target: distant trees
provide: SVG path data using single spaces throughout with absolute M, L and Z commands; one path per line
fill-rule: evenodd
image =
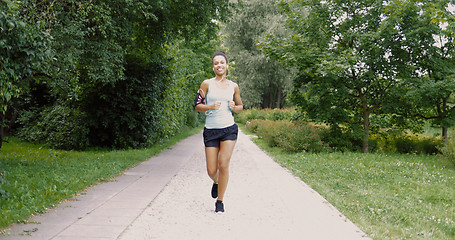
M 268 56 L 285 64 L 297 67 L 298 75 L 294 80 L 294 88 L 291 95 L 292 102 L 304 110 L 308 118 L 335 126 L 341 125 L 363 130 L 363 152 L 368 152 L 369 134 L 371 128 L 376 125 L 370 121 L 373 116 L 389 115 L 391 119 L 402 124 L 409 122 L 410 117 L 434 118 L 439 126 L 446 127 L 453 125 L 453 80 L 454 14 L 448 10 L 450 1 L 404 1 L 400 0 L 384 1 L 380 0 L 356 1 L 281 1 L 281 8 L 286 12 L 288 19 L 286 26 L 293 34 L 285 38 L 270 36 L 261 44 Z
M 288 68 L 282 66 L 277 62 L 271 61 L 261 50 L 258 46 L 259 40 L 269 34 L 276 36 L 286 36 L 287 33 L 284 27 L 285 17 L 276 6 L 276 1 L 270 0 L 250 0 L 242 3 L 227 24 L 224 30 L 225 45 L 229 50 L 229 54 L 232 60 L 230 76 L 235 78 L 241 88 L 242 94 L 242 99 L 246 107 L 277 108 L 283 107 L 286 103 L 286 97 L 292 86 L 293 72 Z
M 176 133 L 187 121 L 192 112 L 189 95 L 193 95 L 204 74 L 210 71 L 210 56 L 216 47 L 219 27 L 216 22 L 225 19 L 229 14 L 230 5 L 228 0 L 168 1 L 154 0 L 138 1 L 77 1 L 73 0 L 53 1 L 22 0 L 14 1 L 3 0 L 1 18 L 11 22 L 11 17 L 5 17 L 6 12 L 12 12 L 19 23 L 15 29 L 24 29 L 24 40 L 20 42 L 21 55 L 3 55 L 12 48 L 2 40 L 0 46 L 2 53 L 2 85 L 2 91 L 9 88 L 8 95 L 2 95 L 2 111 L 4 117 L 8 105 L 7 119 L 1 121 L 13 123 L 18 135 L 27 140 L 46 142 L 51 146 L 69 149 L 80 149 L 89 146 L 104 146 L 117 148 L 146 146 Z M 10 70 L 5 70 L 5 63 L 21 63 L 25 67 L 15 67 L 28 74 L 13 76 Z M 177 73 L 174 66 L 181 65 L 189 66 L 192 62 L 197 63 L 186 71 Z M 37 57 L 37 61 L 23 61 L 22 56 Z M 163 117 L 168 111 L 175 114 L 170 120 Z M 180 104 L 164 104 L 171 97 Z M 2 36 L 13 37 L 2 30 Z M 198 62 L 208 62 L 204 66 Z M 200 46 L 195 49 L 191 44 Z M 21 84 L 14 83 L 20 80 Z

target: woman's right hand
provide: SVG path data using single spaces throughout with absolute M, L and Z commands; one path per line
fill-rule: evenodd
M 220 108 L 221 104 L 221 102 L 220 101 L 216 101 L 213 105 L 212 103 L 212 110 L 218 110 Z

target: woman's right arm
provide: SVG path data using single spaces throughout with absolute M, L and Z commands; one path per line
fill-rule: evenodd
M 194 107 L 196 111 L 201 112 L 205 112 L 209 110 L 214 110 L 215 108 L 215 104 L 209 105 L 203 103 L 199 103 Z M 201 85 L 199 90 L 198 90 L 200 95 L 204 98 L 206 98 L 206 93 L 208 92 L 208 88 L 209 84 L 207 80 L 204 80 Z

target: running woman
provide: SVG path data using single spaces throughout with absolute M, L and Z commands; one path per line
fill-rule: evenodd
M 233 112 L 238 113 L 243 110 L 243 104 L 240 95 L 240 91 L 237 84 L 227 79 L 226 76 L 228 69 L 228 59 L 224 51 L 218 51 L 212 57 L 212 63 L 215 77 L 203 81 L 197 93 L 197 97 L 194 104 L 196 112 L 206 112 L 206 120 L 203 134 L 208 175 L 213 181 L 211 193 L 212 197 L 217 199 L 215 206 L 215 212 L 224 212 L 223 198 L 227 187 L 229 176 L 229 164 L 232 153 L 237 140 L 238 131 L 238 127 L 234 121 Z

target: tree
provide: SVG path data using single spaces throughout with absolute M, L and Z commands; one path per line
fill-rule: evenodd
M 249 0 L 239 6 L 233 17 L 226 25 L 224 31 L 225 35 L 225 44 L 229 51 L 231 62 L 231 76 L 237 80 L 242 92 L 242 98 L 246 107 L 280 108 L 284 105 L 287 94 L 291 87 L 292 71 L 267 58 L 258 46 L 258 40 L 267 34 L 272 34 L 276 36 L 285 36 L 286 32 L 284 28 L 284 17 L 277 7 L 275 1 L 271 0 Z
M 292 93 L 292 100 L 297 105 L 313 120 L 325 122 L 334 126 L 339 125 L 349 126 L 352 130 L 361 127 L 363 132 L 362 151 L 368 153 L 369 143 L 369 136 L 371 125 L 370 118 L 380 110 L 384 102 L 387 102 L 397 85 L 402 72 L 407 66 L 398 58 L 392 58 L 391 53 L 395 50 L 388 43 L 394 26 L 384 24 L 383 18 L 385 2 L 376 0 L 360 1 L 311 1 L 307 0 L 288 3 L 283 0 L 281 5 L 288 17 L 287 27 L 293 31 L 293 35 L 285 39 L 269 38 L 263 43 L 268 55 L 298 68 L 298 76 L 294 81 L 294 89 Z
M 447 129 L 455 124 L 455 103 L 454 99 L 455 85 L 455 12 L 453 1 L 444 0 L 432 1 L 404 1 L 394 0 L 385 9 L 387 18 L 383 20 L 394 27 L 393 38 L 398 46 L 408 65 L 413 66 L 408 77 L 403 79 L 403 89 L 397 98 L 402 105 L 395 110 L 401 118 L 401 122 L 405 119 L 420 119 L 429 120 L 436 126 L 441 127 L 443 139 L 447 140 Z
M 41 22 L 53 37 L 52 46 L 52 61 L 46 62 L 46 71 L 34 73 L 33 77 L 40 78 L 40 92 L 31 92 L 29 98 L 22 105 L 21 135 L 31 141 L 43 139 L 29 139 L 37 134 L 28 134 L 36 130 L 36 126 L 50 126 L 41 132 L 63 136 L 55 132 L 62 129 L 43 124 L 44 120 L 49 118 L 46 114 L 52 114 L 62 120 L 62 125 L 69 126 L 75 122 L 80 122 L 80 131 L 72 133 L 79 136 L 86 134 L 90 145 L 121 148 L 126 147 L 142 147 L 175 133 L 181 126 L 179 121 L 190 114 L 189 107 L 182 111 L 174 110 L 185 102 L 174 105 L 164 105 L 163 101 L 169 88 L 173 89 L 175 79 L 170 68 L 175 61 L 167 54 L 168 46 L 182 46 L 174 43 L 178 41 L 187 42 L 196 39 L 200 40 L 202 45 L 217 37 L 218 26 L 216 22 L 226 18 L 229 13 L 229 1 L 190 0 L 168 1 L 161 0 L 131 1 L 127 0 L 111 1 L 78 1 L 74 0 L 52 1 L 24 0 L 20 3 L 22 17 L 29 22 Z M 32 101 L 45 93 L 50 95 L 47 103 L 43 104 Z M 174 119 L 164 119 L 159 116 L 164 112 L 173 112 L 178 114 Z M 186 96 L 193 95 L 192 87 L 187 87 L 182 94 Z M 190 75 L 208 69 L 191 69 Z M 177 126 L 169 132 L 162 126 Z M 44 141 L 51 141 L 56 138 L 45 137 Z M 64 113 L 69 109 L 75 110 Z M 209 54 L 203 53 L 201 57 Z
M 18 97 L 23 90 L 24 86 L 28 84 L 27 77 L 31 75 L 33 71 L 39 68 L 42 62 L 49 58 L 49 35 L 45 32 L 41 31 L 39 25 L 26 23 L 19 16 L 18 10 L 17 6 L 10 1 L 0 1 L 0 50 L 1 54 L 0 63 L 0 149 L 2 145 L 5 122 L 5 115 L 13 98 Z

